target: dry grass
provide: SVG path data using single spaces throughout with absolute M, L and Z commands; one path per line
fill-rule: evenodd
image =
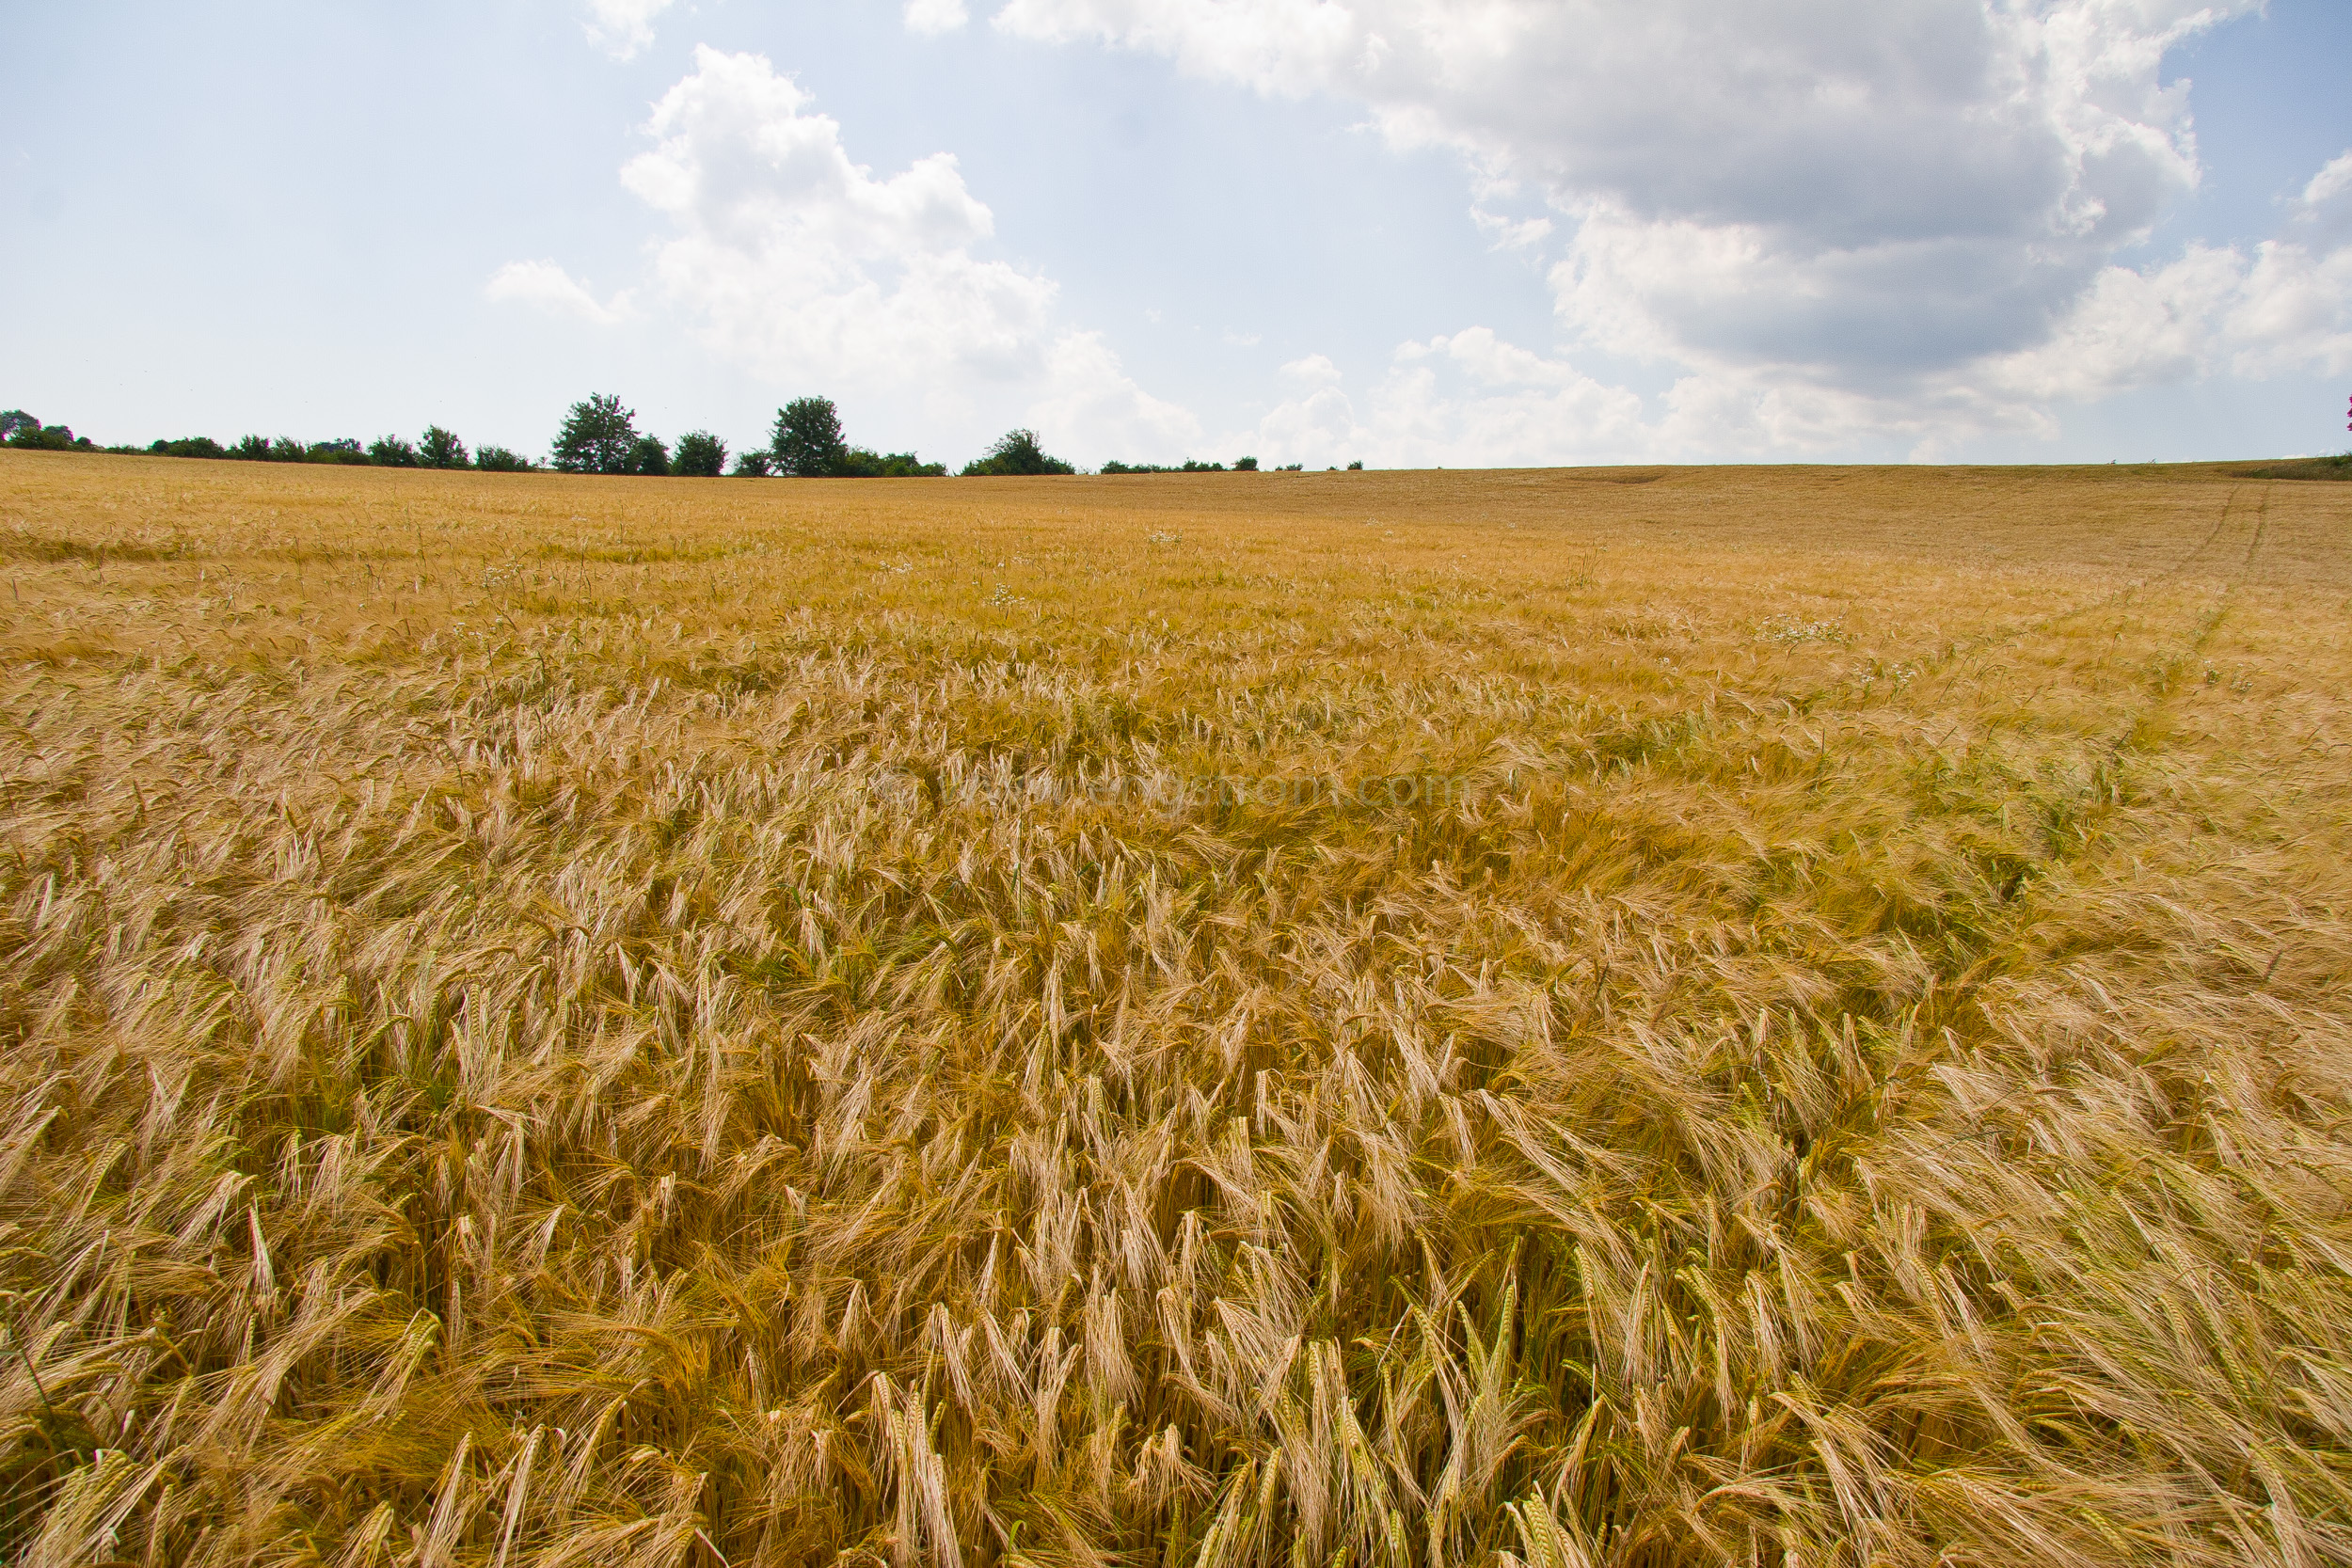
M 0 1530 L 20 1563 L 1180 1565 L 2271 1563 L 2352 1560 L 2352 493 L 2201 469 L 1688 471 L 831 484 L 408 474 L 0 453 Z

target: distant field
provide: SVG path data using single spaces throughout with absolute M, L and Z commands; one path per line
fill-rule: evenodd
M 616 1565 L 1765 1566 L 2352 1561 L 2352 489 L 2203 467 L 2034 470 L 1752 468 L 834 483 L 475 476 L 0 452 L 0 1549 L 23 1564 Z

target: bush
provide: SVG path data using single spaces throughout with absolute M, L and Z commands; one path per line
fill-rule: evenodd
M 497 472 L 521 472 L 532 471 L 534 466 L 530 460 L 503 446 L 485 445 L 475 453 L 475 467 L 483 471 Z
M 913 452 L 880 454 L 863 448 L 849 448 L 845 452 L 839 472 L 842 477 L 877 478 L 940 477 L 946 473 L 946 464 L 925 464 Z
M 554 467 L 565 473 L 620 474 L 637 471 L 631 465 L 636 460 L 638 437 L 632 410 L 623 408 L 617 396 L 596 394 L 572 405 L 559 432 L 553 450 Z
M 780 408 L 771 432 L 771 452 L 776 470 L 787 477 L 806 478 L 840 477 L 849 456 L 836 406 L 830 399 L 804 396 Z
M 1227 471 L 1225 464 L 1218 462 L 1207 462 L 1187 458 L 1181 465 L 1129 464 L 1114 461 L 1104 463 L 1099 471 L 1103 474 L 1218 473 Z M 1235 471 L 1254 471 L 1258 461 L 1253 458 L 1242 458 L 1234 466 Z
M 2336 456 L 2296 459 L 2260 466 L 2230 470 L 2234 477 L 2272 480 L 2352 481 L 2352 452 Z
M 1259 460 L 1253 456 L 1245 456 L 1236 460 L 1233 466 L 1236 472 L 1254 472 L 1259 470 Z
M 770 477 L 773 468 L 772 455 L 763 449 L 744 452 L 737 458 L 734 472 L 735 477 L 762 478 Z
M 313 444 L 309 448 L 306 460 L 310 462 L 352 466 L 364 466 L 371 462 L 371 458 L 356 438 L 339 438 Z
M 152 454 L 183 458 L 223 459 L 230 454 L 218 442 L 207 436 L 172 440 L 156 440 L 147 450 Z M 20 437 L 11 437 L 11 444 L 24 444 Z
M 691 477 L 719 477 L 723 475 L 728 450 L 724 441 L 710 432 L 697 431 L 681 436 L 677 445 L 674 471 L 678 475 Z
M 40 428 L 40 424 L 37 418 L 21 409 L 0 411 L 0 442 L 12 441 L 20 430 L 28 429 L 38 432 Z
M 246 461 L 269 461 L 271 452 L 271 443 L 268 438 L 256 435 L 249 435 L 242 438 L 230 449 L 228 455 L 233 459 Z
M 1072 465 L 1044 453 L 1036 432 L 1025 429 L 1016 429 L 1001 436 L 986 456 L 969 464 L 961 471 L 964 477 L 1064 475 L 1075 473 Z
M 1347 466 L 1347 471 L 1363 471 L 1365 465 L 1361 460 L 1353 460 Z
M 648 434 L 637 437 L 630 450 L 625 473 L 642 476 L 667 476 L 671 471 L 668 448 L 658 438 Z
M 377 438 L 368 448 L 368 459 L 376 466 L 399 467 L 415 467 L 421 464 L 417 447 L 402 438 L 388 435 Z
M 418 453 L 422 466 L 438 469 L 465 468 L 469 466 L 469 455 L 464 443 L 454 433 L 437 425 L 428 425 L 419 444 Z
M 309 451 L 302 443 L 291 437 L 281 436 L 271 442 L 267 461 L 299 463 L 309 460 Z

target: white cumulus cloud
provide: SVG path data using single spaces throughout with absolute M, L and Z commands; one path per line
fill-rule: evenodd
M 2352 193 L 2352 150 L 2347 150 L 2326 165 L 2308 183 L 2300 198 L 2306 207 L 2318 208 L 2340 197 Z
M 654 40 L 654 20 L 673 4 L 675 0 L 587 0 L 583 28 L 591 43 L 621 61 L 631 59 Z
M 698 49 L 693 71 L 660 99 L 645 129 L 659 143 L 622 170 L 626 186 L 674 222 L 675 234 L 656 246 L 655 270 L 666 295 L 699 323 L 710 346 L 780 378 L 812 375 L 887 383 L 946 375 L 1010 379 L 1041 373 L 1050 341 L 1054 282 L 973 252 L 994 230 L 991 211 L 967 190 L 954 156 L 941 152 L 885 178 L 850 160 L 835 119 L 813 111 L 808 95 L 759 55 L 724 54 Z
M 1327 467 L 1359 458 L 1384 466 L 1508 467 L 1613 460 L 1658 448 L 1661 436 L 1646 424 L 1640 396 L 1598 382 L 1569 364 L 1510 343 L 1486 327 L 1473 326 L 1459 332 L 1399 345 L 1386 372 L 1370 388 L 1351 396 L 1340 369 L 1326 356 L 1312 355 L 1281 367 L 1282 374 L 1300 390 L 1264 414 L 1252 430 L 1228 436 L 1227 444 L 1253 445 L 1271 462 Z
M 2047 424 L 2038 398 L 2089 396 L 2186 374 L 2333 363 L 2346 293 L 2322 210 L 2352 192 L 2352 153 L 2328 165 L 2306 187 L 2293 230 L 2251 255 L 2188 253 L 2134 274 L 2116 264 L 2200 179 L 2185 84 L 2162 81 L 2165 50 L 2257 5 L 2257 0 L 1657 0 L 1634 8 L 1608 0 L 1006 0 L 994 23 L 1018 36 L 1157 52 L 1186 71 L 1283 96 L 1323 93 L 1361 103 L 1392 145 L 1455 149 L 1470 171 L 1477 222 L 1501 245 L 1549 256 L 1552 298 L 1569 339 L 1682 373 L 1656 438 L 1711 428 L 1720 441 L 1811 441 Z M 1540 193 L 1558 222 L 1499 214 L 1484 198 L 1520 184 Z
M 599 301 L 587 285 L 572 277 L 561 265 L 548 260 L 509 262 L 491 277 L 485 288 L 485 296 L 494 301 L 525 304 L 556 313 L 573 315 L 598 325 L 610 325 L 624 318 L 628 311 L 628 296 L 625 291 L 608 303 Z
M 1073 331 L 1057 338 L 1047 356 L 1044 391 L 1028 408 L 1026 422 L 1069 451 L 1104 456 L 1153 459 L 1184 450 L 1200 438 L 1199 419 L 1182 407 L 1152 396 L 1126 374 L 1119 359 L 1099 332 Z
M 650 246 L 655 292 L 711 349 L 783 389 L 827 388 L 915 399 L 939 418 L 1010 420 L 1016 408 L 1048 439 L 1076 451 L 1124 451 L 1148 455 L 1180 446 L 1198 433 L 1192 414 L 1149 394 L 1127 374 L 1104 338 L 1059 320 L 1054 280 L 979 252 L 995 230 L 992 211 L 970 191 L 952 154 L 933 154 L 886 176 L 852 160 L 836 119 L 816 110 L 811 96 L 762 56 L 701 48 L 691 71 L 658 101 L 644 129 L 653 145 L 621 168 L 623 184 L 666 220 L 669 231 Z M 607 323 L 630 310 L 629 295 L 604 305 L 552 261 L 506 266 L 490 282 L 492 297 L 530 302 Z
M 942 35 L 965 27 L 969 18 L 963 0 L 907 0 L 904 9 L 904 24 L 910 31 L 924 35 Z

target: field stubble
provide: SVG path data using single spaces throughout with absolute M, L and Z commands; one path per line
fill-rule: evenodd
M 405 474 L 0 453 L 0 1543 L 17 1561 L 516 1568 L 582 1564 L 1531 1564 L 2312 1563 L 2352 1560 L 2351 499 L 2217 470 L 1648 470 L 821 484 Z

